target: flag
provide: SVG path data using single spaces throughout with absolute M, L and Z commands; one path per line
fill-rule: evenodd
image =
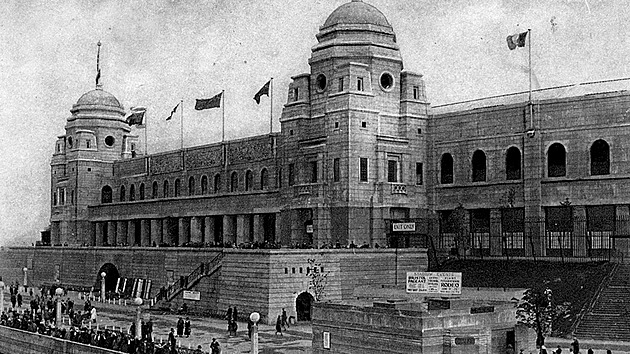
M 127 124 L 131 126 L 136 125 L 141 125 L 143 124 L 144 116 L 146 112 L 146 108 L 142 107 L 132 107 L 131 110 L 130 115 L 127 116 L 126 120 Z
M 223 92 L 222 92 L 209 99 L 196 99 L 195 111 L 196 110 L 203 110 L 213 108 L 217 108 L 221 106 L 221 100 Z
M 525 46 L 525 42 L 528 32 L 525 32 L 516 34 L 507 37 L 507 44 L 509 49 L 512 50 L 516 49 L 518 47 L 523 47 Z
M 170 114 L 166 119 L 167 121 L 171 119 L 172 119 L 173 116 L 177 110 L 181 102 L 177 104 L 172 110 Z
M 99 85 L 100 83 L 101 72 L 100 67 L 97 71 L 96 80 L 96 85 Z
M 255 93 L 254 99 L 258 105 L 260 102 L 260 100 L 261 96 L 265 95 L 269 96 L 269 89 L 271 81 L 270 79 L 256 94 Z

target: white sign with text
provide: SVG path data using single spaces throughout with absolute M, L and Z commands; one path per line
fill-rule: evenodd
M 407 272 L 406 293 L 432 294 L 453 295 L 461 295 L 461 289 L 462 273 L 446 272 Z

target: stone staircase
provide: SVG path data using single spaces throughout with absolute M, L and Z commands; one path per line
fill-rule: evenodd
M 625 341 L 630 342 L 630 265 L 618 264 L 612 275 L 598 295 L 590 310 L 586 313 L 577 326 L 575 333 L 580 339 L 585 338 L 606 341 Z
M 192 289 L 202 278 L 213 275 L 215 273 L 220 269 L 222 265 L 223 253 L 221 252 L 210 261 L 201 263 L 198 267 L 189 274 L 162 291 L 161 291 L 154 297 L 152 302 L 154 307 L 163 302 L 168 302 L 172 300 L 183 291 Z

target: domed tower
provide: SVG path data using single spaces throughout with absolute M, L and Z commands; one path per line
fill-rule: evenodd
M 425 156 L 425 142 L 423 134 L 427 120 L 427 104 L 422 76 L 403 70 L 403 63 L 393 28 L 383 13 L 373 6 L 357 0 L 342 5 L 330 14 L 317 35 L 318 43 L 311 49 L 310 72 L 293 77 L 281 120 L 284 148 L 283 194 L 287 198 L 287 216 L 291 221 L 291 230 L 285 230 L 283 234 L 289 233 L 292 242 L 312 242 L 317 245 L 328 243 L 387 244 L 389 232 L 386 228 L 386 219 L 405 219 L 419 217 L 426 212 L 426 201 L 422 179 Z M 288 202 L 296 197 L 299 202 Z
M 98 204 L 102 198 L 112 198 L 111 181 L 114 161 L 131 156 L 137 144 L 137 136 L 130 135 L 131 129 L 124 119 L 125 113 L 124 108 L 113 95 L 103 90 L 101 83 L 97 82 L 96 89 L 83 94 L 72 108 L 65 127 L 65 134 L 58 137 L 51 164 L 51 244 L 56 245 L 94 245 L 94 230 L 88 219 L 88 206 Z

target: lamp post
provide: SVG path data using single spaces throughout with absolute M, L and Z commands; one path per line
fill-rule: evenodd
M 0 277 L 0 315 L 4 310 L 4 292 L 5 284 L 2 280 L 2 277 Z
M 24 292 L 28 291 L 27 290 L 28 283 L 27 278 L 27 274 L 28 268 L 26 267 L 23 268 L 24 276 L 23 280 Z
M 63 289 L 59 288 L 58 287 L 55 291 L 56 297 L 56 320 L 55 318 L 57 329 L 61 326 L 62 319 L 61 308 L 61 298 L 63 294 Z
M 142 338 L 142 332 L 141 307 L 143 303 L 143 300 L 139 297 L 134 298 L 134 303 L 137 307 L 136 317 L 135 322 L 135 338 L 141 340 Z
M 101 300 L 104 304 L 105 300 L 105 282 L 106 274 L 107 273 L 103 272 L 99 275 L 101 275 Z
M 258 330 L 257 323 L 260 319 L 260 314 L 256 312 L 252 312 L 249 317 L 253 324 L 252 327 L 251 349 L 251 353 L 254 354 L 258 354 Z

